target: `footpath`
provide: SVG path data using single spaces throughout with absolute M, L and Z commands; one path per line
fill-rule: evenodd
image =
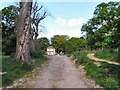
M 96 61 L 97 62 L 105 62 L 110 64 L 119 65 L 120 65 L 120 63 L 111 61 L 106 60 L 97 58 L 93 55 L 95 54 L 89 54 L 86 56 L 92 60 Z

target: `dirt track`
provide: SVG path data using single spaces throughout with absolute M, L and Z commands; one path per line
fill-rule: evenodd
M 73 62 L 66 56 L 48 56 L 49 60 L 48 64 L 44 66 L 40 73 L 38 77 L 33 81 L 32 82 L 29 86 L 29 88 L 89 88 L 85 83 L 84 79 L 82 78 L 84 78 L 83 71 L 78 70 Z
M 120 65 L 120 63 L 107 60 L 101 59 L 95 57 L 94 54 L 88 54 L 87 57 L 91 59 L 89 60 L 92 60 L 100 62 L 105 62 L 111 64 Z

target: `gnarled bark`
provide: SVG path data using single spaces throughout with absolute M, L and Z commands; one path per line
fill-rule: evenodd
M 16 52 L 16 60 L 21 61 L 29 61 L 30 59 L 29 44 L 30 39 L 29 41 L 30 35 L 30 18 L 32 6 L 32 0 L 29 0 L 29 2 L 21 2 L 22 6 L 21 4 L 22 7 L 20 12 L 20 16 L 18 21 L 17 30 L 17 37 Z

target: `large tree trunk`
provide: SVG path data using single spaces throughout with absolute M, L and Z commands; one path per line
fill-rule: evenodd
M 29 44 L 30 39 L 29 41 L 30 35 L 30 18 L 32 6 L 32 0 L 29 0 L 29 2 L 21 2 L 22 6 L 21 4 L 22 7 L 20 12 L 20 16 L 18 21 L 17 30 L 17 42 L 16 46 L 17 44 L 16 49 L 16 60 L 21 61 L 29 61 L 30 59 Z

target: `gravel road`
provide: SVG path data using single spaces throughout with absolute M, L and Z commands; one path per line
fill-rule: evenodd
M 82 78 L 84 78 L 83 71 L 78 70 L 73 62 L 66 56 L 59 56 L 55 55 L 57 56 L 48 56 L 49 59 L 48 64 L 45 65 L 42 69 L 40 73 L 32 82 L 29 86 L 29 88 L 89 88 L 85 83 L 84 79 Z

